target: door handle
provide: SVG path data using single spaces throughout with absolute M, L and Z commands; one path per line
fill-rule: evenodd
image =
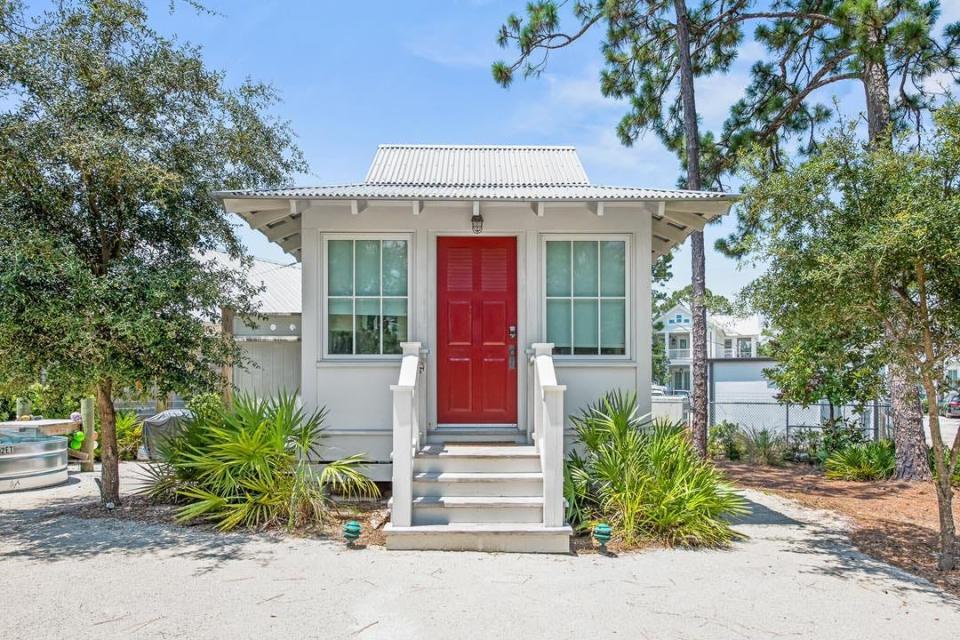
M 516 346 L 512 345 L 508 347 L 508 369 L 512 370 L 516 369 Z

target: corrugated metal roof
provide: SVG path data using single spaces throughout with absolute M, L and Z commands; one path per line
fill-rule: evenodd
M 589 180 L 574 147 L 565 146 L 428 145 L 427 145 L 380 145 L 364 181 L 366 185 L 453 186 L 514 186 L 589 185 Z
M 442 200 L 588 201 L 697 200 L 731 200 L 737 197 L 720 192 L 696 191 L 586 185 L 502 185 L 498 186 L 480 185 L 380 185 L 361 183 L 357 184 L 281 189 L 222 191 L 213 195 L 222 198 L 332 199 Z
M 300 314 L 302 309 L 301 284 L 301 267 L 300 263 L 284 264 L 255 258 L 247 274 L 247 281 L 254 286 L 262 289 L 255 300 L 259 304 L 258 312 L 265 314 Z M 240 269 L 239 263 L 222 252 L 210 252 L 209 257 L 222 265 L 232 269 Z
M 758 315 L 742 316 L 719 314 L 711 314 L 710 319 L 720 327 L 727 336 L 758 336 L 762 333 L 763 327 L 762 319 Z

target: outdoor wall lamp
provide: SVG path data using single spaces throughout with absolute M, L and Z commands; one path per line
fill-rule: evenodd
M 483 216 L 478 212 L 476 212 L 472 215 L 471 220 L 472 230 L 474 234 L 481 234 L 483 227 Z

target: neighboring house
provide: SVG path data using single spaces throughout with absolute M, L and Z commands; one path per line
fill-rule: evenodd
M 253 323 L 245 323 L 240 317 L 232 320 L 232 332 L 241 347 L 247 362 L 245 366 L 233 368 L 233 385 L 236 391 L 262 397 L 272 396 L 280 392 L 295 394 L 299 392 L 301 375 L 301 265 L 292 259 L 287 263 L 279 263 L 255 258 L 247 273 L 249 283 L 260 289 L 254 302 L 258 309 L 258 316 Z M 240 267 L 224 253 L 212 253 L 212 257 L 222 264 L 235 268 Z
M 951 385 L 955 387 L 960 383 L 960 360 L 951 360 L 946 363 L 945 370 L 947 382 Z
M 761 369 L 770 366 L 771 360 L 760 356 L 763 325 L 759 316 L 738 316 L 708 313 L 707 318 L 707 360 L 740 361 L 755 361 L 765 366 L 747 366 L 741 363 L 720 366 L 725 370 L 729 369 L 731 378 L 742 378 L 746 375 L 756 385 L 767 385 Z M 666 385 L 670 393 L 681 392 L 689 393 L 691 388 L 692 370 L 691 348 L 692 344 L 692 317 L 689 308 L 679 303 L 656 319 L 656 323 L 662 327 L 656 335 L 656 339 L 662 339 L 668 361 L 668 373 Z
M 637 392 L 640 413 L 651 411 L 651 314 L 650 277 L 652 261 L 729 209 L 734 197 L 719 193 L 591 185 L 573 147 L 381 145 L 363 182 L 336 186 L 219 192 L 223 204 L 302 263 L 303 319 L 301 350 L 301 397 L 306 410 L 328 408 L 327 441 L 336 456 L 363 453 L 372 461 L 368 471 L 375 479 L 392 481 L 391 522 L 386 529 L 388 547 L 548 551 L 567 551 L 570 531 L 564 520 L 562 456 L 572 440 L 567 417 L 613 388 Z

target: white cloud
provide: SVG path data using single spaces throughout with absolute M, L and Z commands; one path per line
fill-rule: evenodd
M 406 50 L 415 56 L 434 63 L 450 67 L 489 67 L 493 62 L 501 57 L 500 50 L 495 43 L 481 44 L 487 39 L 465 37 L 461 27 L 442 26 L 436 25 L 434 27 L 407 39 L 403 45 Z
M 580 127 L 595 120 L 599 116 L 609 118 L 610 113 L 622 113 L 626 106 L 622 103 L 603 96 L 600 90 L 598 68 L 592 67 L 575 76 L 569 76 L 547 73 L 535 81 L 546 86 L 545 91 L 540 91 L 536 99 L 522 103 L 511 116 L 510 127 L 517 133 L 552 134 Z

